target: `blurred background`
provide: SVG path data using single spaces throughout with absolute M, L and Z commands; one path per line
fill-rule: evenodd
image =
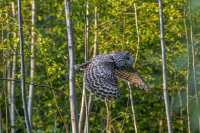
M 163 133 L 167 132 L 167 125 L 163 95 L 162 84 L 162 66 L 160 40 L 159 15 L 159 9 L 158 2 L 154 0 L 74 0 L 71 2 L 72 12 L 73 30 L 76 64 L 80 64 L 85 62 L 85 55 L 88 61 L 97 54 L 110 53 L 114 51 L 129 51 L 136 59 L 134 66 L 151 88 L 151 92 L 147 93 L 142 90 L 132 87 L 132 91 L 137 129 L 138 133 Z M 66 78 L 68 73 L 68 57 L 64 2 L 60 0 L 35 0 L 35 10 L 33 10 L 33 0 L 22 0 L 22 11 L 23 21 L 24 43 L 25 72 L 26 80 L 26 95 L 28 100 L 30 87 L 30 83 L 34 82 L 34 87 L 32 103 L 32 123 L 33 131 L 38 133 L 67 132 L 71 132 L 70 119 L 69 96 L 68 78 Z M 200 132 L 200 102 L 199 104 L 200 84 L 200 0 L 163 0 L 164 24 L 164 38 L 166 46 L 167 80 L 170 113 L 173 129 L 175 133 Z M 9 0 L 0 0 L 0 132 L 11 133 L 11 128 L 15 128 L 15 132 L 25 132 L 24 120 L 21 97 L 20 82 L 20 61 L 17 13 L 17 1 Z M 129 133 L 135 131 L 134 127 L 128 85 L 120 80 L 119 85 L 121 95 L 120 98 L 109 103 L 110 117 L 109 127 L 111 133 Z M 94 96 L 92 96 L 90 112 L 88 121 L 90 133 L 106 132 L 106 108 L 105 103 Z M 77 100 L 78 113 L 80 117 L 81 102 L 83 83 L 83 72 L 76 72 L 75 88 Z M 34 75 L 31 76 L 32 62 L 34 58 Z M 11 123 L 11 115 L 15 116 L 14 127 Z M 14 98 L 14 107 L 9 106 Z M 86 90 L 87 99 L 90 93 Z M 12 114 L 11 108 L 15 108 Z M 34 12 L 36 16 L 32 18 Z

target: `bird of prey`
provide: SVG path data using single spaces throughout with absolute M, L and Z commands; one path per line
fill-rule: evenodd
M 84 67 L 85 75 L 85 81 L 87 90 L 88 90 L 94 94 L 102 99 L 116 99 L 120 94 L 118 88 L 118 80 L 119 78 L 126 81 L 135 86 L 142 89 L 147 90 L 149 89 L 142 78 L 139 75 L 133 68 L 133 62 L 134 62 L 133 58 L 129 52 L 117 52 L 109 54 L 99 55 L 98 55 L 88 62 L 81 66 Z

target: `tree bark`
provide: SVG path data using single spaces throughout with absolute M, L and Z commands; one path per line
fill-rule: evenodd
M 134 107 L 134 103 L 132 94 L 132 90 L 129 82 L 128 81 L 129 95 L 131 103 L 132 114 L 133 116 L 132 115 L 134 124 L 135 133 L 138 133 L 136 120 L 136 116 Z
M 74 51 L 73 34 L 72 28 L 71 13 L 70 0 L 65 0 L 65 12 L 66 18 L 67 34 L 68 44 L 69 60 L 69 88 L 70 98 L 69 96 L 70 104 L 71 119 L 72 127 L 72 133 L 78 133 L 78 126 L 77 119 L 78 121 L 77 112 L 76 102 L 75 89 L 75 73 L 74 69 L 75 55 Z
M 10 114 L 11 128 L 11 133 L 15 133 L 15 81 L 13 81 L 15 80 L 11 81 L 11 86 L 10 101 Z M 16 56 L 16 51 L 13 56 L 12 65 L 12 79 L 15 79 L 16 71 L 16 59 L 17 61 Z
M 111 133 L 111 115 L 110 106 L 110 102 L 106 99 L 105 98 L 106 112 L 107 113 L 106 120 L 106 128 L 105 126 L 106 130 L 106 133 Z
M 97 6 L 95 6 L 95 14 L 94 27 L 94 48 L 93 57 L 95 57 L 98 53 L 98 44 L 97 39 L 98 33 L 97 20 L 98 22 L 97 18 L 98 20 L 97 16 L 98 18 L 97 11 Z
M 9 116 L 9 120 L 11 120 L 11 114 L 12 116 L 10 109 L 11 111 L 11 81 L 7 81 L 7 90 L 8 104 Z M 10 57 L 7 57 L 6 66 L 6 76 L 7 78 L 11 78 L 11 61 Z
M 11 133 L 15 133 L 15 83 L 14 79 L 15 81 L 16 69 L 16 62 L 17 60 L 16 53 L 17 55 L 16 51 L 16 47 L 17 47 L 15 43 L 14 45 L 14 51 L 12 61 L 12 77 L 13 81 L 11 81 L 11 88 L 10 92 L 11 90 L 10 99 L 10 117 L 11 129 Z M 15 6 L 14 2 L 11 3 L 12 7 L 12 12 L 14 19 L 16 16 L 15 10 Z M 13 31 L 13 35 L 14 39 L 16 37 L 16 33 L 14 32 Z
M 183 123 L 183 103 L 182 96 L 181 92 L 182 94 L 182 90 L 181 88 L 178 92 L 179 103 L 180 107 L 180 111 L 181 125 L 183 125 L 179 128 L 181 128 L 181 132 L 185 132 L 182 130 L 184 129 L 183 126 L 184 126 Z
M 190 101 L 189 96 L 190 96 L 189 92 L 190 88 L 190 51 L 189 40 L 188 33 L 187 29 L 186 18 L 185 18 L 183 23 L 184 23 L 185 34 L 187 49 L 187 55 L 188 53 L 187 62 L 187 78 L 186 76 L 187 80 L 186 97 L 186 104 L 187 120 L 187 129 L 188 133 L 191 133 L 190 120 L 190 105 L 189 107 Z M 186 12 L 184 12 L 185 17 L 186 17 Z
M 87 113 L 88 112 L 87 109 L 87 100 L 86 93 L 85 78 L 85 74 L 84 72 L 83 81 L 83 88 L 82 93 L 81 108 L 80 112 L 79 127 L 79 133 L 82 133 L 84 131 L 83 127 L 85 120 L 88 121 L 87 116 L 86 112 Z M 88 7 L 89 9 L 88 0 L 86 2 L 86 12 L 85 19 L 86 23 L 85 24 L 84 39 L 84 61 L 86 62 L 88 59 L 88 46 L 89 30 L 89 21 L 88 16 L 89 14 Z
M 94 45 L 93 54 L 93 58 L 97 56 L 96 55 L 98 54 L 98 41 L 97 43 L 98 35 L 98 31 L 97 33 L 98 24 L 97 26 L 98 22 L 97 24 L 98 19 L 97 6 L 95 6 L 95 12 L 94 29 L 95 27 L 94 31 L 95 29 L 94 34 Z M 89 100 L 85 102 L 87 102 L 86 105 L 87 110 L 86 115 L 87 117 L 85 121 L 84 129 L 84 133 L 88 133 L 89 131 L 89 119 L 88 121 L 90 112 L 92 100 L 92 95 L 90 92 L 88 99 Z
M 137 9 L 136 3 L 134 3 L 134 7 L 135 21 L 136 28 L 137 36 L 137 49 L 135 57 L 134 67 L 135 67 L 138 57 L 139 52 L 140 40 L 140 36 L 138 22 Z
M 192 14 L 191 10 L 192 2 L 191 0 L 188 0 L 189 12 L 189 28 L 190 40 L 191 46 L 192 62 L 192 73 L 193 81 L 192 79 L 193 84 L 193 88 L 195 92 L 194 98 L 195 97 L 196 108 L 199 108 L 199 104 L 198 91 L 196 79 L 196 69 L 195 65 L 196 67 L 195 63 L 196 65 L 195 58 L 195 46 L 193 36 L 193 25 L 192 18 Z M 198 132 L 200 132 L 200 114 L 198 111 L 197 116 L 195 119 L 198 121 Z
M 5 103 L 6 107 L 5 105 L 6 109 L 6 132 L 8 133 L 9 129 L 8 131 L 9 127 L 8 129 L 9 125 L 9 120 L 7 119 L 11 118 L 10 114 L 11 116 L 10 112 L 9 114 L 11 102 L 10 97 L 10 93 L 11 87 L 10 89 L 11 85 L 11 81 L 7 81 L 7 93 L 5 95 L 5 101 L 6 105 Z M 11 73 L 11 65 L 10 67 L 11 63 L 10 59 L 7 59 L 6 64 L 6 70 L 5 68 L 6 72 L 6 77 L 9 78 L 10 78 L 11 74 L 10 71 Z
M 18 22 L 19 32 L 20 48 L 20 55 L 21 71 L 20 69 L 21 75 L 21 92 L 22 98 L 23 108 L 25 120 L 26 127 L 26 131 L 29 133 L 33 132 L 32 131 L 31 125 L 29 120 L 27 108 L 26 97 L 25 82 L 25 71 L 24 56 L 24 43 L 23 30 L 22 21 L 21 6 L 21 0 L 18 0 Z
M 30 68 L 30 78 L 31 82 L 30 80 L 31 84 L 29 86 L 29 92 L 28 105 L 28 109 L 29 119 L 31 123 L 32 126 L 32 103 L 34 90 L 34 86 L 33 84 L 34 80 L 35 66 L 35 0 L 32 0 L 32 27 L 31 31 L 32 29 L 31 34 L 31 53 Z
M 159 9 L 160 23 L 160 42 L 162 54 L 162 63 L 163 79 L 163 91 L 165 106 L 165 108 L 167 120 L 168 133 L 172 133 L 172 128 L 170 115 L 169 104 L 168 96 L 167 87 L 167 82 L 166 67 L 166 56 L 165 49 L 164 34 L 164 28 L 163 17 L 163 13 L 162 0 L 158 0 L 159 5 Z

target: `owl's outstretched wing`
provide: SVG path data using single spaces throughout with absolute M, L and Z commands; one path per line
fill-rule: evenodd
M 113 70 L 113 62 L 102 62 L 97 64 L 94 62 L 90 63 L 86 69 L 86 83 L 87 89 L 93 93 L 97 96 L 103 99 L 106 98 L 110 99 L 115 98 L 116 98 L 119 96 L 119 92 L 117 88 L 117 78 L 114 74 Z
M 149 88 L 142 78 L 141 78 L 137 72 L 133 70 L 114 70 L 115 75 L 121 79 L 127 81 L 131 84 L 139 88 L 143 89 L 147 91 L 149 90 Z

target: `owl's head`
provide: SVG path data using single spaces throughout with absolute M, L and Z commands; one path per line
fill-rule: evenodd
M 111 55 L 114 61 L 117 68 L 118 69 L 122 69 L 131 68 L 133 65 L 134 60 L 130 53 L 128 52 L 118 52 L 111 54 Z

